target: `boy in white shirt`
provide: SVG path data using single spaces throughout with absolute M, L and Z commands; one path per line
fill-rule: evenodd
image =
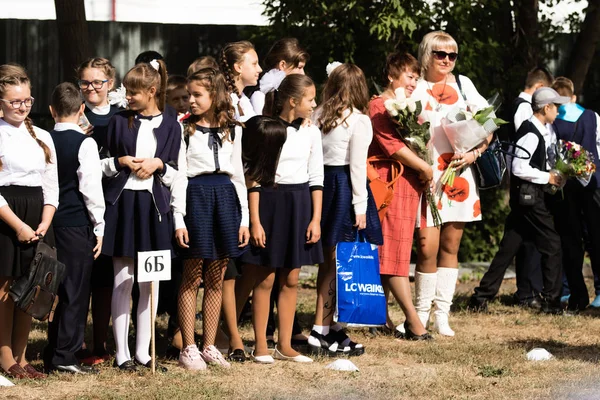
M 56 123 L 51 135 L 56 146 L 59 182 L 59 206 L 53 221 L 55 234 L 58 260 L 66 265 L 66 273 L 59 289 L 59 301 L 53 320 L 49 325 L 48 334 L 49 343 L 44 353 L 44 361 L 47 370 L 84 374 L 99 372 L 92 367 L 80 365 L 74 353 L 83 345 L 85 325 L 88 310 L 92 268 L 94 259 L 100 255 L 104 233 L 104 219 L 105 205 L 101 179 L 102 175 L 96 142 L 84 133 L 78 125 L 79 118 L 83 114 L 85 107 L 78 88 L 70 83 L 60 83 L 52 93 L 50 111 Z

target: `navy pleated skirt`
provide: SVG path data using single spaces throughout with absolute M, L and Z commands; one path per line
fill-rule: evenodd
M 145 190 L 130 190 L 124 189 L 114 205 L 106 204 L 105 221 L 106 225 L 102 253 L 108 256 L 136 258 L 137 252 L 144 251 L 171 250 L 172 257 L 174 256 L 172 244 L 173 232 L 173 220 L 172 213 L 160 214 L 155 206 L 152 194 Z
M 186 259 L 194 258 L 211 259 L 211 260 L 237 257 L 245 250 L 239 248 L 239 232 L 241 221 L 241 206 L 235 188 L 228 175 L 224 174 L 205 174 L 189 179 L 187 191 L 187 205 L 185 221 L 189 236 L 189 249 L 182 249 L 181 256 Z
M 266 236 L 266 249 L 251 246 L 250 250 L 243 254 L 240 260 L 244 263 L 265 266 L 275 268 L 299 268 L 304 265 L 312 265 L 323 262 L 323 253 L 321 243 L 311 244 L 306 244 L 306 232 L 312 217 L 312 202 L 308 183 L 302 184 L 280 184 L 273 187 L 263 187 L 260 193 L 259 212 L 260 220 Z
M 322 216 L 321 220 L 322 240 L 324 246 L 334 246 L 340 242 L 352 242 L 356 239 L 355 217 L 354 208 L 352 202 L 352 187 L 349 166 L 325 166 Z M 366 229 L 360 231 L 368 243 L 383 245 L 383 236 L 375 202 L 367 182 L 368 202 L 366 214 Z
M 0 220 L 0 277 L 6 277 L 17 278 L 29 271 L 29 267 L 35 254 L 36 242 L 29 244 L 19 242 L 15 232 L 9 225 Z M 0 195 L 3 196 L 11 210 L 25 223 L 35 231 L 40 224 L 44 205 L 43 192 L 42 187 L 8 186 L 0 186 Z M 54 238 L 52 226 L 47 231 L 44 241 L 54 247 Z

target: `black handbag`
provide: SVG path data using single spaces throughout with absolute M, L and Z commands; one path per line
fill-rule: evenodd
M 52 321 L 54 312 L 59 301 L 58 292 L 59 286 L 65 274 L 65 265 L 57 260 L 56 249 L 45 243 L 41 237 L 36 246 L 35 255 L 31 264 L 28 272 L 14 281 L 10 288 L 9 293 L 15 304 L 23 311 L 34 318 L 43 321 L 47 320 Z
M 532 156 L 527 149 L 513 143 L 499 141 L 495 135 L 494 138 L 488 147 L 475 162 L 475 167 L 477 174 L 478 187 L 482 190 L 488 189 L 500 186 L 502 180 L 507 168 L 506 165 L 505 154 L 513 158 L 528 159 Z M 524 152 L 527 156 L 519 156 L 513 151 L 503 150 L 503 146 L 511 147 L 514 149 L 518 148 Z

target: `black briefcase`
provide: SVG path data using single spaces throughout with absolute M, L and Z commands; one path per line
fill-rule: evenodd
M 41 237 L 36 246 L 35 255 L 28 272 L 13 282 L 9 291 L 9 294 L 15 303 L 20 309 L 34 318 L 43 321 L 47 320 L 52 321 L 54 312 L 59 301 L 58 292 L 59 286 L 65 274 L 65 265 L 57 260 L 56 249 L 45 243 Z

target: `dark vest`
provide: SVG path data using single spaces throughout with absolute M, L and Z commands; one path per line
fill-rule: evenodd
M 80 165 L 78 158 L 79 150 L 84 140 L 89 138 L 76 130 L 54 131 L 50 131 L 56 150 L 57 163 L 59 186 L 59 206 L 55 214 L 52 222 L 54 227 L 77 227 L 86 226 L 91 224 L 86 206 L 82 195 L 79 190 L 79 180 L 77 174 L 77 170 Z
M 531 104 L 530 102 L 520 97 L 517 97 L 513 102 L 512 104 L 510 124 L 507 124 L 510 129 L 509 134 L 509 139 L 514 142 L 515 142 L 519 139 L 516 139 L 516 131 L 517 131 L 519 127 L 514 126 L 514 118 L 520 105 L 524 103 L 528 103 Z
M 112 177 L 104 179 L 103 185 L 106 201 L 113 206 L 118 200 L 131 172 L 128 168 L 120 166 L 116 159 L 123 156 L 135 156 L 137 137 L 141 123 L 135 111 L 126 110 L 115 114 L 109 123 L 107 135 L 107 144 L 111 157 L 115 157 L 115 164 L 119 173 Z M 160 158 L 168 168 L 178 168 L 177 164 L 181 141 L 181 128 L 173 108 L 166 107 L 161 124 L 153 130 L 157 141 L 157 146 L 155 157 Z M 166 214 L 170 212 L 170 189 L 163 185 L 159 177 L 155 174 L 152 188 L 155 205 L 161 214 Z M 129 127 L 130 116 L 133 126 Z
M 597 188 L 600 181 L 600 162 L 596 144 L 597 121 L 595 112 L 586 109 L 575 123 L 563 120 L 557 118 L 554 123 L 554 127 L 558 138 L 567 141 L 571 141 L 581 145 L 594 156 L 594 162 L 596 166 L 596 172 L 592 177 L 586 188 L 593 189 Z
M 108 125 L 112 116 L 119 112 L 119 108 L 111 104 L 109 113 L 105 115 L 99 115 L 94 113 L 86 106 L 84 113 L 89 121 L 94 127 L 93 132 L 91 136 L 96 142 L 98 146 L 100 157 L 101 159 L 109 157 L 106 140 Z
M 542 171 L 547 171 L 546 161 L 547 155 L 547 151 L 544 138 L 534 124 L 531 121 L 527 120 L 521 124 L 520 128 L 516 131 L 515 138 L 515 143 L 524 136 L 529 133 L 534 133 L 538 138 L 538 144 L 529 161 L 529 165 Z M 511 173 L 510 182 L 511 199 L 518 199 L 519 188 L 524 181 Z

